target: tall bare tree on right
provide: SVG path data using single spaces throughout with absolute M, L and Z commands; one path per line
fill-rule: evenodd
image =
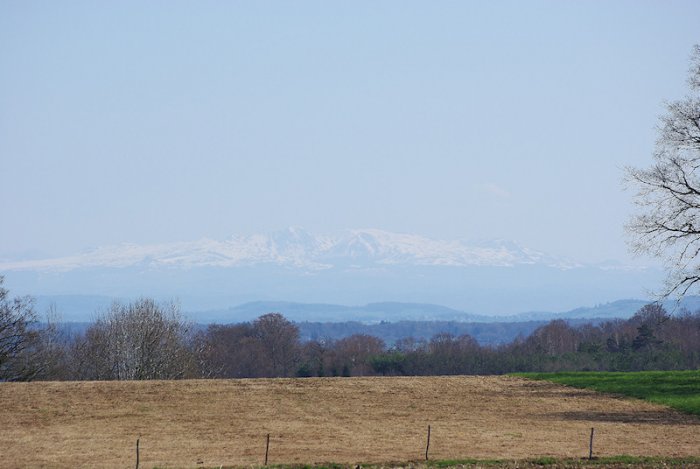
M 652 167 L 638 168 L 631 167 L 626 169 L 626 181 L 637 190 L 634 199 L 639 211 L 631 219 L 626 227 L 630 237 L 630 245 L 635 252 L 654 255 L 664 262 L 668 275 L 665 287 L 660 293 L 664 297 L 674 296 L 680 298 L 700 282 L 700 45 L 696 45 L 693 50 L 688 80 L 689 92 L 685 98 L 668 104 L 666 113 L 661 118 Z

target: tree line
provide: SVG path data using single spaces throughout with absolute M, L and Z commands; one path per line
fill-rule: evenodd
M 700 312 L 684 311 L 671 315 L 659 304 L 644 305 L 631 319 L 573 326 L 562 320 L 555 320 L 535 330 L 532 334 L 498 346 L 481 345 L 469 335 L 436 334 L 429 339 L 403 338 L 388 346 L 379 338 L 364 334 L 356 334 L 339 340 L 323 339 L 300 341 L 299 327 L 278 313 L 266 314 L 249 323 L 223 325 L 215 324 L 200 328 L 184 320 L 176 304 L 162 304 L 150 299 L 141 299 L 127 304 L 115 303 L 80 333 L 66 334 L 53 323 L 39 323 L 30 297 L 11 299 L 0 278 L 0 381 L 45 380 L 141 380 L 154 379 L 412 375 L 496 374 L 533 371 L 615 371 L 700 369 Z

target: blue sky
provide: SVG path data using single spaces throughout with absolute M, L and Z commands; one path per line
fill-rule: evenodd
M 508 238 L 537 249 L 590 262 L 629 259 L 622 227 L 632 208 L 630 193 L 622 191 L 622 167 L 650 165 L 657 121 L 665 102 L 683 96 L 691 46 L 700 41 L 700 1 L 362 2 L 79 2 L 0 1 L 0 196 L 4 229 L 0 230 L 0 257 L 19 258 L 68 254 L 91 247 L 122 242 L 150 243 L 270 231 L 296 225 L 320 233 L 366 226 L 443 238 Z

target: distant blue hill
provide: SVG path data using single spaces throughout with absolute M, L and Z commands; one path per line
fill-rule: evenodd
M 625 319 L 631 317 L 650 301 L 629 299 L 611 302 L 590 307 L 582 307 L 561 313 L 545 312 L 531 312 L 505 316 L 490 316 L 466 312 L 439 305 L 395 302 L 372 303 L 362 306 L 346 306 L 331 304 L 280 302 L 267 302 L 263 301 L 246 303 L 224 310 L 214 310 L 193 314 L 198 321 L 217 322 L 221 323 L 250 321 L 266 313 L 277 312 L 294 321 L 319 322 L 340 322 L 353 321 L 367 323 L 410 321 L 445 321 L 482 323 L 505 322 L 549 321 L 555 319 Z M 667 301 L 664 305 L 668 311 L 672 313 L 682 308 L 694 311 L 700 309 L 700 296 L 688 296 L 679 304 L 673 301 Z
M 270 301 L 247 302 L 230 308 L 201 311 L 183 310 L 188 318 L 199 323 L 233 323 L 250 321 L 266 313 L 277 312 L 296 322 L 344 322 L 353 321 L 367 324 L 385 322 L 414 321 L 445 321 L 481 323 L 508 322 L 547 321 L 554 319 L 596 319 L 629 318 L 649 301 L 634 299 L 626 299 L 588 307 L 581 307 L 564 312 L 530 312 L 505 316 L 493 316 L 462 311 L 439 305 L 424 303 L 380 302 L 357 306 L 348 306 L 335 304 Z M 54 295 L 36 297 L 36 306 L 39 313 L 44 314 L 50 306 L 54 305 L 61 321 L 72 322 L 83 322 L 92 320 L 101 312 L 107 309 L 115 299 L 107 296 L 91 295 Z M 673 301 L 668 301 L 663 304 L 670 313 L 684 308 L 694 311 L 700 309 L 700 296 L 690 296 L 685 298 L 678 305 Z
M 490 316 L 472 314 L 443 306 L 430 304 L 392 302 L 372 303 L 361 306 L 346 306 L 331 304 L 257 301 L 246 303 L 224 310 L 205 311 L 196 315 L 198 321 L 205 318 L 209 321 L 228 322 L 250 321 L 266 313 L 277 312 L 294 321 L 340 322 L 353 321 L 370 323 L 385 321 L 389 322 L 406 321 L 437 321 L 484 322 L 495 320 Z
M 576 318 L 584 319 L 601 318 L 605 319 L 620 318 L 625 319 L 630 317 L 644 306 L 650 303 L 649 301 L 634 299 L 626 299 L 611 302 L 590 307 L 581 307 L 562 313 L 524 313 L 507 317 L 511 319 L 549 320 L 554 319 L 569 319 Z M 688 296 L 679 302 L 672 300 L 663 301 L 663 305 L 669 313 L 673 314 L 683 309 L 692 311 L 696 311 L 700 309 L 700 296 Z

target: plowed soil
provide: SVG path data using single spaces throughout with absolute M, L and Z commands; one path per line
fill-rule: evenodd
M 477 458 L 517 459 L 544 456 L 571 457 L 587 456 L 591 426 L 595 428 L 594 451 L 596 455 L 700 456 L 700 419 L 641 401 L 512 377 L 384 377 L 380 378 L 338 378 L 121 382 L 62 382 L 0 383 L 0 464 L 4 467 L 134 467 L 136 438 L 140 438 L 140 467 L 209 467 L 223 465 L 259 465 L 264 462 L 266 434 L 270 434 L 269 463 L 368 462 L 419 460 L 424 458 L 427 428 L 431 424 L 430 459 Z

